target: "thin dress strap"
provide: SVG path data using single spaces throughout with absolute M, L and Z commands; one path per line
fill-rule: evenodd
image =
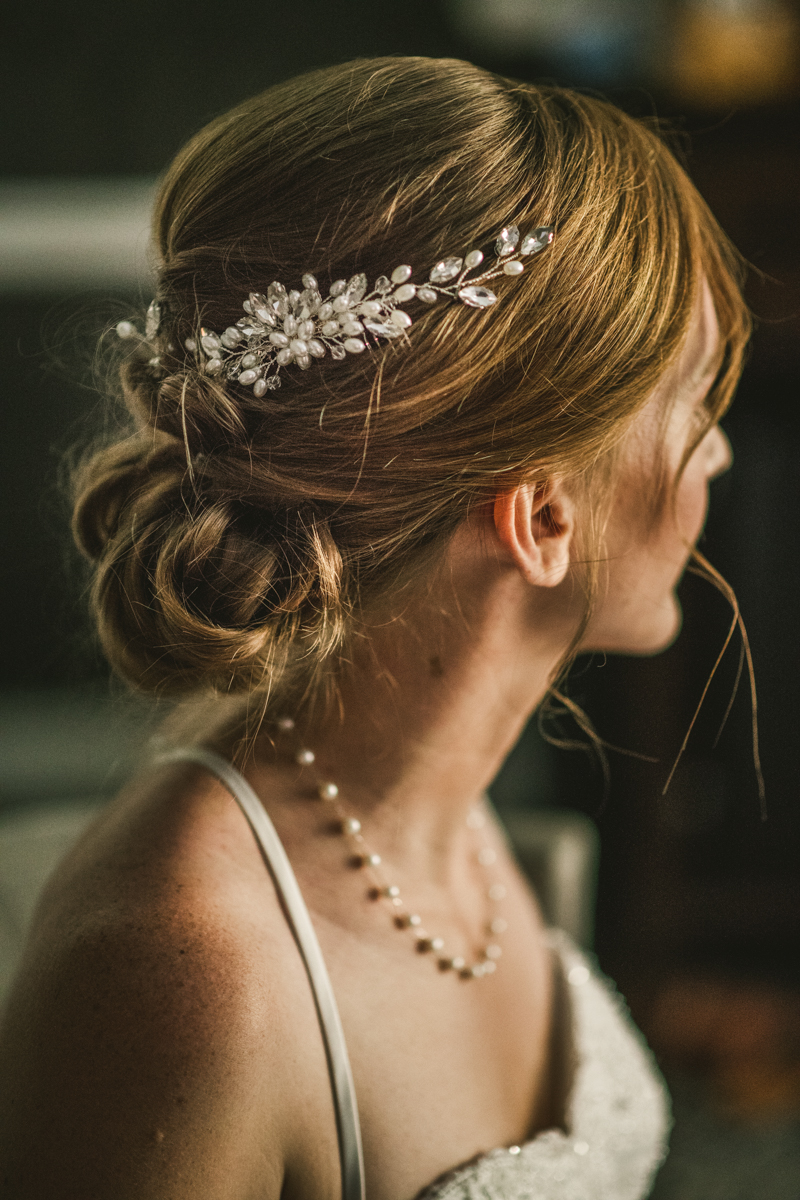
M 159 757 L 158 762 L 185 761 L 203 766 L 220 780 L 237 801 L 259 845 L 304 963 L 313 993 L 326 1052 L 335 1108 L 342 1175 L 342 1200 L 365 1200 L 364 1170 L 359 1118 L 352 1074 L 340 1017 L 320 946 L 294 872 L 275 828 L 254 790 L 242 775 L 223 757 L 206 749 L 188 748 L 174 751 Z

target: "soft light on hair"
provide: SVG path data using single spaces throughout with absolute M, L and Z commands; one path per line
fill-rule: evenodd
M 121 365 L 122 388 L 134 428 L 86 460 L 76 479 L 75 533 L 80 546 L 96 563 L 93 603 L 105 652 L 118 672 L 138 689 L 185 695 L 211 691 L 286 694 L 310 687 L 336 659 L 366 607 L 424 574 L 470 508 L 523 480 L 569 476 L 592 484 L 589 516 L 599 530 L 612 489 L 614 450 L 682 344 L 704 272 L 712 289 L 724 345 L 723 367 L 706 403 L 709 425 L 726 409 L 738 377 L 749 325 L 740 292 L 737 257 L 658 132 L 602 101 L 559 88 L 517 83 L 452 59 L 388 58 L 360 61 L 307 74 L 250 99 L 197 134 L 179 154 L 164 178 L 153 217 L 166 315 L 161 373 L 133 354 Z M 363 270 L 370 281 L 407 261 L 420 275 L 443 255 L 484 247 L 509 220 L 524 228 L 554 223 L 556 240 L 519 278 L 498 283 L 499 303 L 486 313 L 441 303 L 416 314 L 408 344 L 391 344 L 340 363 L 325 359 L 306 371 L 286 370 L 282 389 L 257 400 L 250 390 L 200 374 L 182 346 L 201 323 L 220 330 L 240 318 L 242 298 L 276 279 L 293 288 L 308 270 L 322 283 Z

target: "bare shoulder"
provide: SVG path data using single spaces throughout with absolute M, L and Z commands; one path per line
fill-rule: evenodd
M 170 768 L 141 781 L 112 805 L 57 874 L 43 901 L 0 1037 L 0 1176 L 19 1200 L 42 1196 L 143 1197 L 276 1197 L 285 1192 L 309 1111 L 324 1123 L 326 1096 L 324 1062 L 307 982 L 258 850 L 238 810 L 219 784 L 193 769 Z

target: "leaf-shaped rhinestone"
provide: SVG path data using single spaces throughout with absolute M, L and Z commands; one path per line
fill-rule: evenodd
M 147 311 L 145 325 L 145 338 L 148 342 L 153 340 L 156 336 L 160 327 L 162 316 L 162 309 L 160 303 L 154 299 L 150 304 Z
M 288 297 L 285 288 L 279 282 L 275 281 L 269 285 L 267 292 L 268 308 L 279 317 L 284 319 L 288 314 L 289 310 Z
M 457 277 L 461 271 L 463 264 L 463 259 L 459 257 L 449 257 L 449 258 L 439 261 L 430 272 L 429 278 L 431 282 L 439 284 L 446 283 Z
M 460 289 L 458 293 L 459 298 L 467 305 L 471 307 L 482 308 L 486 308 L 490 307 L 496 303 L 497 299 L 496 295 L 488 288 L 478 285 L 472 285 Z
M 362 299 L 367 289 L 367 279 L 365 274 L 361 273 L 353 276 L 349 281 L 344 295 L 347 299 L 349 307 L 358 304 Z
M 519 242 L 520 233 L 519 228 L 515 225 L 510 225 L 503 228 L 498 236 L 495 245 L 495 252 L 499 257 L 512 253 L 516 248 Z
M 524 238 L 520 247 L 520 254 L 525 255 L 536 253 L 552 243 L 554 236 L 554 226 L 537 227 L 531 234 Z
M 363 322 L 365 328 L 375 336 L 385 338 L 394 338 L 400 336 L 401 331 L 397 325 L 380 322 L 367 318 L 365 318 Z

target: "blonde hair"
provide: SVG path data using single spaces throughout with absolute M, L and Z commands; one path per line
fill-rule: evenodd
M 385 57 L 328 68 L 271 88 L 208 125 L 181 151 L 163 179 L 153 219 L 160 264 L 158 292 L 166 307 L 162 370 L 156 374 L 135 355 L 121 365 L 122 389 L 134 428 L 92 455 L 77 474 L 74 528 L 79 545 L 96 563 L 92 599 L 103 646 L 115 669 L 138 689 L 180 694 L 306 689 L 343 647 L 365 607 L 424 572 L 471 507 L 525 479 L 593 476 L 592 512 L 599 515 L 611 489 L 613 450 L 683 342 L 703 272 L 712 289 L 724 345 L 724 362 L 706 405 L 709 425 L 725 409 L 736 385 L 749 326 L 740 291 L 738 258 L 658 132 L 601 100 L 558 88 L 514 82 L 459 61 Z M 310 270 L 322 283 L 363 270 L 370 280 L 406 261 L 422 271 L 444 255 L 483 246 L 510 220 L 524 227 L 555 224 L 556 241 L 521 277 L 500 285 L 498 306 L 483 314 L 453 303 L 418 312 L 409 343 L 285 373 L 283 389 L 257 400 L 248 389 L 201 374 L 182 346 L 201 323 L 219 331 L 239 318 L 243 297 L 277 279 L 292 287 Z

